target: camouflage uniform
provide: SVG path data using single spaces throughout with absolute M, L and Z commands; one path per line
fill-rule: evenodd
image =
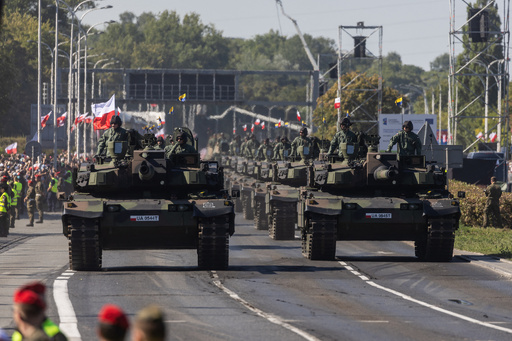
M 247 142 L 245 146 L 244 156 L 248 158 L 255 158 L 257 155 L 257 151 L 259 147 L 260 144 L 259 143 L 253 135 Z
M 35 200 L 36 208 L 38 212 L 39 216 L 39 220 L 35 223 L 41 223 L 43 222 L 44 202 L 44 195 L 45 191 L 43 183 L 39 180 L 35 180 L 37 181 L 35 187 Z
M 272 159 L 273 149 L 268 140 L 268 139 L 262 144 L 261 144 L 257 150 L 256 155 L 256 159 L 259 160 L 271 161 Z
M 401 130 L 391 138 L 388 147 L 386 151 L 390 152 L 395 144 L 397 144 L 398 152 L 401 155 L 421 155 L 421 151 L 422 147 L 421 141 L 417 134 L 413 133 L 412 131 L 408 132 Z
M 229 144 L 229 155 L 234 156 L 238 156 L 240 155 L 241 145 L 240 137 L 238 134 L 233 141 Z
M 290 154 L 291 145 L 289 141 L 286 139 L 287 140 L 282 139 L 280 143 L 279 141 L 274 147 L 273 153 L 274 155 L 274 160 L 278 160 L 283 161 L 287 159 Z M 285 151 L 287 151 L 287 155 L 285 155 Z
M 291 152 L 290 156 L 295 157 L 300 157 L 300 155 L 297 155 L 297 151 L 298 147 L 306 147 L 310 149 L 308 155 L 310 155 L 311 151 L 312 143 L 310 138 L 306 136 L 299 136 L 295 138 L 291 144 Z
M 117 129 L 111 128 L 107 129 L 99 140 L 97 150 L 97 155 L 104 155 L 107 157 L 111 157 L 107 147 L 108 142 L 115 141 L 128 141 L 128 132 L 124 128 L 118 127 Z
M 27 211 L 29 219 L 29 224 L 26 226 L 33 226 L 34 220 L 34 216 L 36 205 L 36 190 L 33 184 L 31 183 L 28 187 L 28 188 L 25 199 L 24 200 L 27 204 Z
M 341 130 L 336 133 L 331 141 L 330 147 L 328 153 L 329 154 L 333 154 L 336 149 L 338 149 L 338 154 L 339 156 L 343 156 L 342 150 L 339 148 L 340 144 L 345 143 L 353 143 L 353 144 L 357 143 L 357 138 L 356 134 L 349 130 Z
M 502 192 L 500 186 L 494 182 L 486 188 L 485 193 L 487 200 L 485 206 L 485 210 L 483 226 L 486 227 L 490 225 L 497 227 L 502 228 L 502 221 L 500 211 L 499 202 Z M 496 219 L 497 224 L 494 225 L 492 217 L 493 215 Z
M 165 146 L 165 157 L 170 159 L 170 155 L 174 154 L 193 153 L 197 153 L 197 152 L 194 147 L 186 143 L 181 144 L 178 142 L 174 144 L 169 146 Z

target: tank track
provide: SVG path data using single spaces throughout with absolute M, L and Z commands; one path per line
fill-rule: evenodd
M 269 229 L 268 222 L 268 218 L 266 213 L 265 204 L 265 198 L 263 197 L 257 197 L 259 198 L 255 198 L 254 219 L 254 227 L 258 230 L 267 230 Z
M 68 236 L 69 244 L 69 262 L 71 270 L 82 271 L 96 271 L 101 269 L 102 265 L 102 249 L 100 244 L 98 220 L 94 219 L 77 218 L 75 219 L 71 219 Z
M 295 223 L 297 220 L 297 212 L 296 203 L 292 202 L 293 203 L 276 201 L 271 203 L 271 211 L 269 231 L 269 235 L 271 239 L 278 240 L 295 240 Z
M 302 252 L 303 256 L 311 260 L 334 260 L 336 253 L 337 225 L 337 220 L 335 216 L 331 216 L 312 214 L 308 222 L 308 231 L 302 231 Z
M 254 211 L 251 205 L 251 197 L 249 196 L 250 195 L 244 194 L 241 199 L 242 203 L 243 217 L 247 220 L 253 220 L 254 218 Z
M 229 216 L 225 215 L 222 216 L 206 218 L 201 221 L 198 226 L 198 243 L 197 247 L 198 261 L 198 268 L 206 270 L 224 270 L 228 268 L 229 262 Z
M 453 256 L 456 223 L 457 223 L 455 219 L 447 218 L 430 218 L 427 223 L 428 225 L 426 234 L 423 239 L 415 241 L 415 254 L 421 261 L 436 262 L 448 262 L 452 260 Z

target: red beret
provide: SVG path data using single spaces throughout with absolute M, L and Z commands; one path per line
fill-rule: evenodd
M 35 293 L 40 295 L 44 295 L 46 290 L 46 286 L 41 282 L 35 281 L 37 282 L 32 282 L 25 285 L 20 288 L 19 290 L 29 290 L 35 292 Z
M 46 307 L 46 305 L 42 297 L 37 293 L 31 290 L 25 289 L 20 289 L 15 292 L 13 299 L 14 303 L 31 305 L 36 306 L 44 310 Z
M 98 318 L 99 322 L 102 323 L 114 325 L 118 326 L 124 329 L 128 329 L 129 325 L 129 322 L 124 312 L 118 306 L 111 304 L 105 304 L 99 313 Z

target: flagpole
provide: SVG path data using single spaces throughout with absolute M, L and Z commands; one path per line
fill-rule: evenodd
M 56 118 L 57 112 L 57 84 L 58 76 L 57 78 L 58 64 L 58 11 L 59 7 L 58 5 L 58 1 L 56 1 L 55 29 L 55 38 L 54 69 L 55 67 L 54 74 L 54 113 L 53 111 L 54 117 L 53 137 L 54 149 L 54 161 L 53 159 L 54 166 L 55 170 L 57 166 L 57 116 Z

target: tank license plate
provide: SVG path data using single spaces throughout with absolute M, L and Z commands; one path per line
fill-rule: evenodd
M 392 214 L 390 213 L 366 213 L 366 218 L 375 219 L 375 218 L 380 219 L 388 219 L 392 218 Z
M 154 222 L 159 221 L 159 216 L 157 215 L 133 215 L 129 217 L 131 221 L 144 222 Z

